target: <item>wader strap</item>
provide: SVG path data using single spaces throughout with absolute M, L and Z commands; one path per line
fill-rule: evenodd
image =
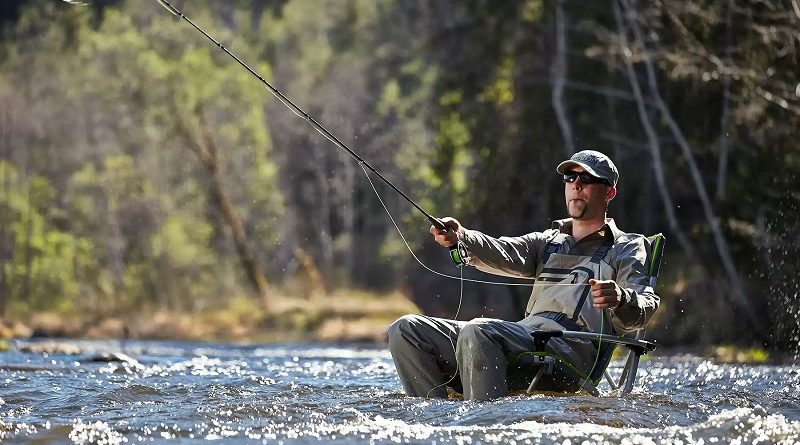
M 542 266 L 546 265 L 549 258 L 552 254 L 558 252 L 560 244 L 553 241 L 550 241 L 547 245 L 544 251 L 541 264 Z
M 568 315 L 557 312 L 545 312 L 535 315 L 540 315 L 547 318 L 551 318 L 563 326 L 568 330 L 583 330 L 582 326 L 577 323 L 581 311 L 590 293 L 590 288 L 587 286 L 582 292 L 579 301 L 571 318 Z M 615 240 L 609 229 L 608 232 L 604 237 L 603 243 L 595 252 L 590 259 L 590 263 L 595 264 L 599 264 L 611 249 Z M 555 242 L 555 237 L 547 245 L 544 252 L 542 262 L 542 273 L 546 270 L 562 272 L 564 270 L 556 269 L 544 269 L 550 256 L 558 251 L 560 244 Z M 594 271 L 590 269 L 578 267 L 586 272 L 589 278 L 594 278 Z M 561 319 L 556 317 L 560 316 L 570 324 L 569 328 L 561 323 Z M 545 279 L 537 278 L 537 280 L 548 281 Z M 556 314 L 551 316 L 541 314 Z
M 538 313 L 534 315 L 554 320 L 560 324 L 565 330 L 574 331 L 585 331 L 584 327 L 569 318 L 565 313 L 547 311 L 545 312 Z
M 590 260 L 590 263 L 595 264 L 599 264 L 613 246 L 614 241 L 614 237 L 610 235 L 610 231 L 604 238 L 603 244 L 597 249 Z M 581 294 L 579 301 L 571 318 L 571 321 L 577 323 L 584 304 L 585 305 L 591 291 L 587 281 L 587 285 Z M 602 277 L 594 275 L 594 270 L 583 267 L 578 267 L 573 270 L 582 270 L 586 272 L 589 279 L 595 278 L 599 279 Z M 599 276 L 599 265 L 598 267 L 598 274 Z
M 613 246 L 614 240 L 613 236 L 606 235 L 604 238 L 604 242 L 596 251 L 591 258 L 590 262 L 594 264 L 599 264 Z
M 614 241 L 613 235 L 609 232 L 604 238 L 604 242 L 594 253 L 590 261 L 595 264 L 599 264 L 611 249 L 613 247 Z M 541 265 L 544 267 L 553 253 L 557 253 L 562 243 L 555 242 L 555 237 L 550 241 L 549 241 L 543 253 Z

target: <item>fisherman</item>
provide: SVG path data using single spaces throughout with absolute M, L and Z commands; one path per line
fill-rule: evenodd
M 454 218 L 441 218 L 448 230 L 429 228 L 437 243 L 446 247 L 458 244 L 465 255 L 464 264 L 492 274 L 534 278 L 533 290 L 526 309 L 524 319 L 516 322 L 483 318 L 461 321 L 406 314 L 389 327 L 389 346 L 404 390 L 408 396 L 446 398 L 448 386 L 463 393 L 465 400 L 489 400 L 507 395 L 509 390 L 525 390 L 534 373 L 520 358 L 537 349 L 531 332 L 538 330 L 567 330 L 606 333 L 624 333 L 643 328 L 659 305 L 659 298 L 648 284 L 646 261 L 650 247 L 645 236 L 626 233 L 618 229 L 613 219 L 606 217 L 608 206 L 617 194 L 618 171 L 611 159 L 597 151 L 583 150 L 558 165 L 556 171 L 563 176 L 565 200 L 569 218 L 555 221 L 551 229 L 516 237 L 494 238 L 475 230 L 466 229 Z M 593 341 L 553 337 L 547 343 L 545 351 L 560 358 L 551 375 L 540 380 L 538 389 L 562 392 L 581 389 L 574 373 L 563 362 L 586 375 L 590 374 L 600 354 Z

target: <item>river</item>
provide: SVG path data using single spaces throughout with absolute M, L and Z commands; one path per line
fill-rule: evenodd
M 285 345 L 234 345 L 176 342 L 148 342 L 68 341 L 76 349 L 71 354 L 36 352 L 38 343 L 16 341 L 9 352 L 0 352 L 0 442 L 46 444 L 197 443 L 215 439 L 225 443 L 303 444 L 307 443 L 548 444 L 800 444 L 800 365 L 766 366 L 721 364 L 693 356 L 655 356 L 642 363 L 636 389 L 627 397 L 572 395 L 514 396 L 491 402 L 407 398 L 403 394 L 388 350 L 379 346 L 299 344 Z M 129 362 L 96 361 L 98 353 L 117 351 L 136 359 Z M 619 374 L 622 362 L 612 361 L 611 374 Z

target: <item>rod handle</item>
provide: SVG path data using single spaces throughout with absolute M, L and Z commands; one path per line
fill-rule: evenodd
M 444 223 L 438 218 L 431 216 L 429 216 L 429 220 L 436 229 L 441 230 L 447 231 L 448 230 Z
M 456 266 L 461 266 L 465 264 L 465 260 L 467 256 L 466 248 L 461 241 L 457 241 L 454 245 L 449 246 L 449 250 L 450 258 L 452 259 Z M 429 220 L 436 229 L 441 230 L 447 231 L 449 230 L 445 224 L 439 219 L 433 216 L 429 216 Z

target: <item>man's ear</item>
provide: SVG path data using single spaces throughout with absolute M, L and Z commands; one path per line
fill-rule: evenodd
M 607 202 L 609 202 L 614 199 L 617 193 L 617 189 L 614 187 L 609 187 L 607 190 L 606 199 L 607 197 Z

